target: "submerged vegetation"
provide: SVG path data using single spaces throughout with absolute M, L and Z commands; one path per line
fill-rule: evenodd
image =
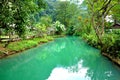
M 70 1 L 64 0 L 66 1 L 56 0 L 4 0 L 0 1 L 0 8 L 1 6 L 0 13 L 0 38 L 1 46 L 0 44 L 1 52 L 5 50 L 2 50 L 3 47 L 14 51 L 20 51 L 37 45 L 42 42 L 48 42 L 49 40 L 48 36 L 60 35 L 64 35 L 79 36 L 83 38 L 89 44 L 101 50 L 102 53 L 106 53 L 111 56 L 115 58 L 120 58 L 120 13 L 120 1 L 118 0 L 85 0 L 80 4 L 79 5 L 79 0 L 74 0 Z

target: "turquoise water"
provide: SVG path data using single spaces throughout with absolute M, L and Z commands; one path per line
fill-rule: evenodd
M 100 55 L 100 51 L 86 44 L 83 40 L 76 37 L 66 37 L 62 38 L 59 38 L 52 42 L 47 43 L 37 47 L 23 52 L 19 54 L 16 54 L 0 60 L 0 80 L 120 80 L 120 69 L 106 58 Z

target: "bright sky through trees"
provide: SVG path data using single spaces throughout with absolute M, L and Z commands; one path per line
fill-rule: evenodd
M 69 1 L 74 2 L 78 4 L 83 4 L 81 3 L 85 0 L 59 0 L 62 1 Z

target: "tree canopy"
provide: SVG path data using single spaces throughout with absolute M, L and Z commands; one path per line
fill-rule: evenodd
M 8 32 L 6 33 L 14 31 L 19 35 L 21 35 L 25 33 L 25 29 L 28 27 L 26 27 L 30 21 L 31 16 L 36 14 L 37 13 L 43 8 L 45 8 L 45 5 L 44 0 L 1 0 L 0 3 L 0 8 L 1 6 L 0 10 L 1 14 L 0 12 L 0 28 L 3 29 L 4 29 Z

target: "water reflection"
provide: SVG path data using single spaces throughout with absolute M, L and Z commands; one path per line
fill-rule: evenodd
M 54 41 L 35 48 L 29 50 L 24 52 L 21 54 L 11 56 L 5 59 L 0 60 L 0 80 L 118 80 L 120 79 L 120 68 L 119 68 L 110 62 L 107 58 L 103 57 L 99 54 L 100 52 L 100 51 L 86 44 L 83 40 L 76 37 L 67 37 L 63 38 L 59 38 Z M 14 75 L 14 79 L 13 78 Z
M 53 69 L 48 79 L 45 80 L 91 80 L 89 76 L 87 76 L 88 67 L 87 69 L 87 67 L 83 67 L 82 64 L 83 61 L 82 60 L 79 62 L 77 63 L 79 64 L 72 66 L 64 68 L 66 67 L 57 67 Z

